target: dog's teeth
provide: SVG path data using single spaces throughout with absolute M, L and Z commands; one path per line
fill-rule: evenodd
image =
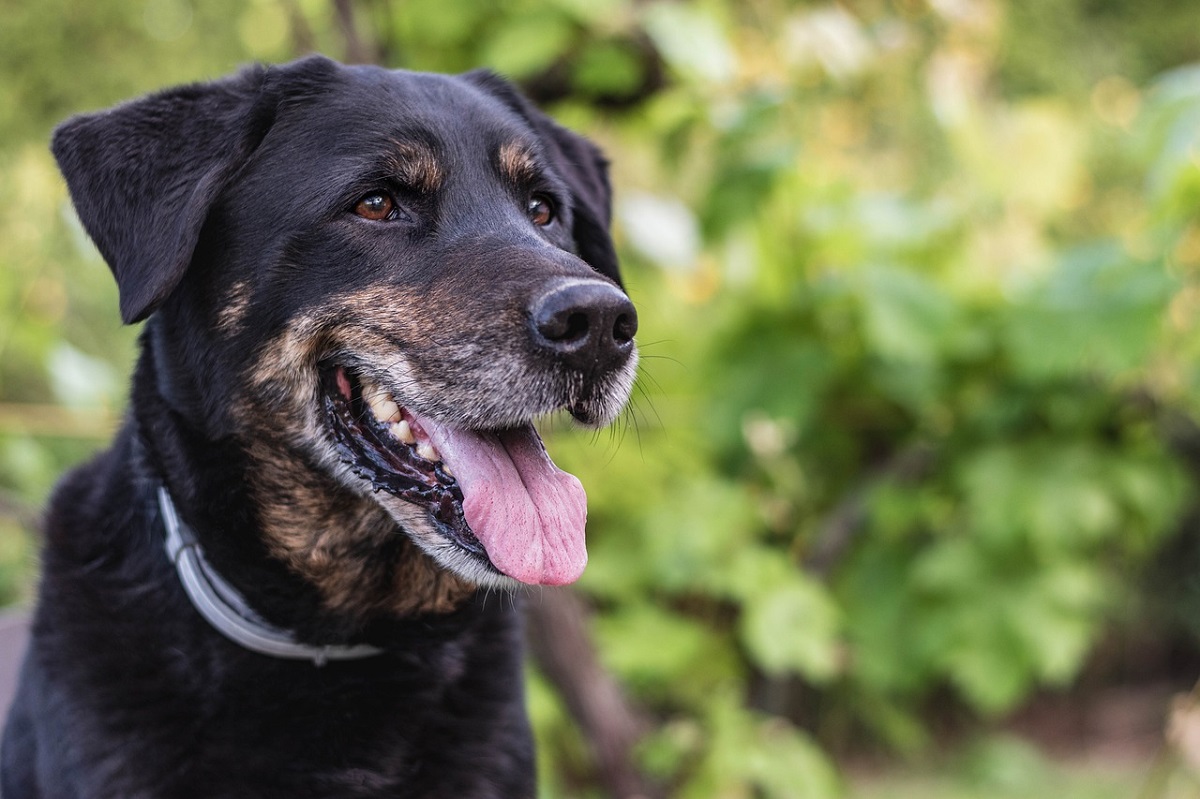
M 376 419 L 382 423 L 397 422 L 400 418 L 400 410 L 398 405 L 389 397 L 381 392 L 368 397 L 368 402 Z
M 389 426 L 390 431 L 393 436 L 403 443 L 411 445 L 415 443 L 415 437 L 407 421 L 403 419 Z
M 454 475 L 449 465 L 444 463 L 442 464 L 442 470 L 447 476 L 454 477 Z
M 428 461 L 435 462 L 440 461 L 440 455 L 432 445 L 427 442 L 421 442 L 417 448 L 417 453 L 419 457 Z

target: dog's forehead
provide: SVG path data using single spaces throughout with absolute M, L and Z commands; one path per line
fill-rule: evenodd
M 531 155 L 539 150 L 539 140 L 530 123 L 505 103 L 482 88 L 461 77 L 359 66 L 343 68 L 336 83 L 318 94 L 299 93 L 300 102 L 284 102 L 284 120 L 302 147 L 305 141 L 315 153 L 357 155 L 395 148 L 400 156 L 428 154 L 451 162 L 483 152 L 492 158 L 510 158 L 517 151 Z

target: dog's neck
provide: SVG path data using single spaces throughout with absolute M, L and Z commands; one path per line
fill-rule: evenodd
M 309 660 L 319 667 L 332 660 L 355 660 L 380 655 L 385 650 L 369 645 L 333 645 L 315 646 L 299 642 L 293 633 L 270 625 L 250 608 L 244 597 L 209 565 L 202 548 L 189 528 L 179 518 L 166 487 L 158 486 L 158 503 L 165 532 L 166 552 L 176 568 L 181 584 L 192 604 L 211 626 L 227 638 L 248 650 L 273 657 L 290 660 Z

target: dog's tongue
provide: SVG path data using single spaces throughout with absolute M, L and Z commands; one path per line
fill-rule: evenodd
M 587 560 L 585 542 L 586 496 L 579 479 L 559 469 L 549 457 L 538 434 L 531 425 L 499 432 L 479 432 L 451 428 L 423 417 L 417 420 L 454 474 L 463 491 L 465 520 L 497 569 L 523 583 L 557 585 L 572 583 L 581 575 Z

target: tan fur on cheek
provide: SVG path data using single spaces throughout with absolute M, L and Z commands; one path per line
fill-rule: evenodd
M 229 334 L 237 333 L 241 328 L 241 323 L 249 306 L 250 298 L 250 287 L 247 281 L 238 281 L 231 286 L 229 291 L 225 296 L 217 320 L 217 328 L 223 332 Z
M 259 511 L 259 520 L 271 554 L 317 588 L 329 609 L 358 615 L 387 611 L 399 615 L 451 612 L 474 592 L 474 587 L 440 568 L 401 531 L 394 520 L 374 501 L 350 491 L 334 475 L 343 468 L 332 451 L 318 418 L 317 363 L 331 340 L 321 319 L 309 317 L 296 319 L 286 332 L 265 348 L 255 367 L 251 393 L 237 404 L 236 414 L 252 462 L 251 489 Z

